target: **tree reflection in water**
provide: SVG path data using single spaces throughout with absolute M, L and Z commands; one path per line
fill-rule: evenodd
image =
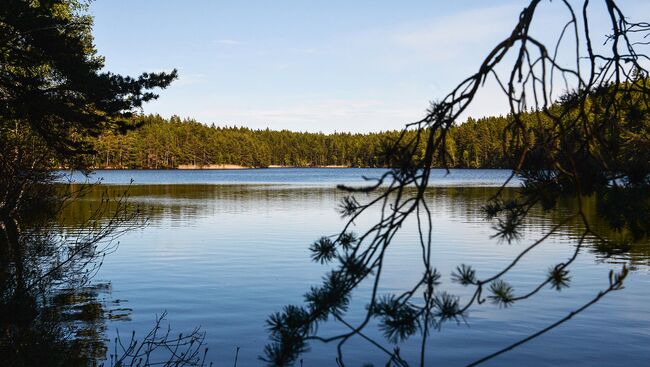
M 109 351 L 105 333 L 107 320 L 129 320 L 132 309 L 124 306 L 125 300 L 111 300 L 111 282 L 98 282 L 93 280 L 105 257 L 116 249 L 119 237 L 133 229 L 145 226 L 148 221 L 138 207 L 128 202 L 127 186 L 115 192 L 89 185 L 61 185 L 42 195 L 46 200 L 31 200 L 19 231 L 12 232 L 3 227 L 2 245 L 3 253 L 0 281 L 0 352 L 5 366 L 89 366 L 104 365 L 107 357 L 110 366 L 145 366 L 154 365 L 201 366 L 205 364 L 204 335 L 198 328 L 182 336 L 171 335 L 170 327 L 164 330 L 164 315 L 159 317 L 149 334 L 115 339 L 115 350 Z M 72 218 L 65 216 L 78 210 L 78 204 L 89 197 L 93 198 L 81 209 L 83 216 Z

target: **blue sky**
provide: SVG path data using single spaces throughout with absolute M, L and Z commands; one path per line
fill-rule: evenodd
M 500 39 L 505 38 L 515 23 L 519 12 L 529 2 L 524 0 L 384 1 L 227 1 L 205 0 L 197 1 L 97 0 L 91 4 L 90 12 L 95 16 L 95 39 L 99 52 L 106 57 L 106 69 L 114 72 L 135 75 L 144 71 L 179 70 L 181 76 L 158 100 L 145 106 L 144 112 L 194 118 L 205 123 L 303 131 L 342 131 L 363 132 L 402 128 L 404 124 L 422 117 L 431 100 L 440 99 L 460 81 L 475 71 L 482 59 Z M 485 91 L 468 112 L 473 117 L 507 112 L 502 99 L 496 97 L 496 86 L 487 86 Z M 540 37 L 544 38 L 546 29 L 557 29 L 562 20 L 557 18 L 559 1 L 547 2 L 538 22 Z M 629 0 L 621 2 L 630 14 L 650 14 L 649 1 Z

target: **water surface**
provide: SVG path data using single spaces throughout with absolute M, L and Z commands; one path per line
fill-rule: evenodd
M 271 184 L 331 187 L 338 184 L 361 184 L 375 181 L 366 181 L 364 177 L 371 179 L 379 178 L 388 169 L 376 168 L 316 168 L 312 169 L 304 168 L 270 168 L 266 169 L 216 170 L 96 170 L 88 178 L 78 172 L 71 173 L 60 170 L 62 176 L 60 181 L 64 182 L 71 180 L 75 182 L 100 181 L 105 184 L 127 184 L 131 183 L 135 185 L 172 184 Z M 497 186 L 503 183 L 508 177 L 511 171 L 498 169 L 454 169 L 448 172 L 443 169 L 433 169 L 430 178 L 432 185 L 441 186 Z
M 329 267 L 311 262 L 308 246 L 322 235 L 337 234 L 344 222 L 334 209 L 344 194 L 332 187 L 338 183 L 359 182 L 357 175 L 383 172 L 378 170 L 353 169 L 273 170 L 232 171 L 104 171 L 96 173 L 112 185 L 97 188 L 87 198 L 66 209 L 70 223 L 79 220 L 98 204 L 101 189 L 119 193 L 126 187 L 118 185 L 133 179 L 138 185 L 130 187 L 131 202 L 152 218 L 149 226 L 121 237 L 119 250 L 107 257 L 96 280 L 111 282 L 110 299 L 131 310 L 128 319 L 109 321 L 106 338 L 113 339 L 117 328 L 123 334 L 135 330 L 139 336 L 150 329 L 157 313 L 168 311 L 168 319 L 174 331 L 187 331 L 199 325 L 207 332 L 208 356 L 217 366 L 232 365 L 236 348 L 240 347 L 239 366 L 256 366 L 267 340 L 265 318 L 288 304 L 301 304 L 304 292 L 318 283 Z M 428 343 L 427 365 L 462 366 L 548 325 L 584 304 L 608 285 L 607 273 L 625 263 L 633 267 L 624 290 L 612 294 L 568 323 L 486 365 L 495 366 L 592 366 L 649 365 L 650 347 L 650 249 L 642 243 L 611 257 L 590 245 L 581 252 L 571 271 L 571 287 L 560 292 L 548 288 L 532 299 L 504 309 L 488 303 L 471 309 L 466 323 L 450 323 L 433 332 Z M 490 238 L 494 231 L 482 218 L 479 208 L 510 172 L 485 170 L 462 170 L 434 181 L 442 186 L 430 190 L 427 199 L 433 214 L 435 263 L 443 278 L 442 288 L 467 297 L 467 290 L 450 282 L 450 272 L 462 262 L 476 267 L 480 279 L 500 270 L 527 245 L 562 217 L 533 212 L 519 244 L 507 245 Z M 506 279 L 520 292 L 531 289 L 543 279 L 548 268 L 570 257 L 581 229 L 574 225 L 564 229 L 526 257 Z M 406 225 L 390 247 L 381 294 L 405 291 L 423 271 L 413 223 Z M 385 358 L 366 341 L 356 337 L 345 347 L 346 365 L 385 364 Z M 335 346 L 311 343 L 311 351 L 303 356 L 305 366 L 335 366 Z M 348 319 L 353 322 L 361 319 L 369 285 L 363 285 L 354 296 Z M 401 356 L 415 363 L 419 354 L 418 337 L 401 345 Z M 330 321 L 318 330 L 325 336 L 342 331 L 341 325 Z M 390 347 L 373 324 L 367 330 L 370 336 Z M 356 223 L 358 231 L 376 219 L 372 215 Z M 566 209 L 574 204 L 562 203 Z

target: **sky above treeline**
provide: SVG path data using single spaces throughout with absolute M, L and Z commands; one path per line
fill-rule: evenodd
M 339 0 L 321 1 L 290 0 L 284 1 L 148 0 L 98 0 L 91 3 L 90 12 L 95 18 L 95 41 L 100 54 L 106 57 L 106 69 L 117 73 L 135 75 L 145 71 L 179 70 L 180 79 L 162 93 L 160 99 L 145 106 L 144 112 L 193 118 L 206 123 L 299 131 L 326 132 L 342 131 L 361 132 L 400 129 L 404 124 L 422 118 L 431 101 L 442 99 L 454 86 L 477 70 L 482 60 L 499 41 L 507 37 L 516 23 L 518 15 L 529 1 L 482 0 L 360 1 Z M 534 24 L 538 37 L 543 40 L 553 40 L 568 19 L 560 1 L 546 0 Z M 477 117 L 507 113 L 507 106 L 495 83 L 489 83 L 465 115 Z M 622 8 L 633 20 L 645 20 L 650 12 L 650 0 L 618 0 Z M 605 12 L 599 12 L 590 25 L 599 42 L 608 30 Z

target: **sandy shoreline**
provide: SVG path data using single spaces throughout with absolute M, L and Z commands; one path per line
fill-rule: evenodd
M 258 169 L 268 169 L 291 168 L 334 168 L 378 168 L 376 167 L 354 167 L 339 165 L 315 166 L 292 166 L 270 165 L 267 167 L 260 167 L 244 166 L 232 164 L 224 164 L 216 165 L 206 165 L 202 166 L 196 165 L 182 165 L 172 168 L 139 168 L 117 167 L 91 167 L 91 170 L 158 170 L 156 169 L 165 170 L 235 170 Z M 61 167 L 57 169 L 64 170 L 68 168 Z
M 202 165 L 204 166 L 196 165 L 180 165 L 174 169 L 185 170 L 227 170 L 250 169 L 255 167 L 250 167 L 232 164 L 213 164 L 209 165 Z
M 206 165 L 202 166 L 194 165 L 180 165 L 174 169 L 185 170 L 229 170 L 252 169 L 262 169 L 285 168 L 352 168 L 348 166 L 337 165 L 319 166 L 310 166 L 306 167 L 292 166 L 270 165 L 267 167 L 254 167 L 244 166 L 232 164 L 222 164 L 216 165 Z

